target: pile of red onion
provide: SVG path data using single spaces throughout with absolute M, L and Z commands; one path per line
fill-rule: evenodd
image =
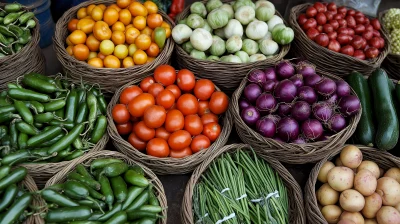
M 351 89 L 348 83 L 342 80 L 335 81 L 328 77 L 321 76 L 317 74 L 313 65 L 303 62 L 293 65 L 287 61 L 282 61 L 274 67 L 271 67 L 264 70 L 255 70 L 251 71 L 247 78 L 248 83 L 243 92 L 242 97 L 239 101 L 239 105 L 241 117 L 246 124 L 267 138 L 272 138 L 279 141 L 299 144 L 325 140 L 330 136 L 341 131 L 347 126 L 350 119 L 358 113 L 361 107 L 360 102 L 357 96 L 351 94 Z

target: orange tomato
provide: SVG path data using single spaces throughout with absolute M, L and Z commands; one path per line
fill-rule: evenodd
M 149 48 L 146 51 L 147 55 L 151 57 L 155 57 L 158 56 L 160 50 L 159 49 L 158 45 L 154 43 L 151 43 Z
M 147 143 L 136 136 L 135 133 L 132 132 L 129 136 L 128 138 L 128 142 L 136 149 L 140 151 L 142 151 L 146 149 Z
M 210 141 L 213 142 L 218 138 L 221 132 L 221 128 L 219 124 L 217 123 L 209 123 L 205 125 L 204 125 L 202 134 L 209 138 Z
M 81 19 L 87 16 L 88 14 L 87 13 L 87 9 L 85 8 L 80 8 L 77 12 L 77 18 L 80 19 Z
M 128 25 L 130 24 L 132 20 L 132 16 L 128 9 L 124 9 L 119 12 L 119 21 L 121 21 L 124 25 Z
M 133 24 L 128 24 L 130 25 L 127 25 L 125 29 L 127 30 L 128 29 L 134 27 Z
M 73 47 L 73 51 L 74 57 L 78 60 L 83 61 L 87 59 L 89 55 L 89 49 L 86 45 L 82 44 L 78 44 Z
M 146 21 L 145 17 L 141 16 L 136 16 L 133 20 L 133 26 L 139 30 L 143 30 L 146 26 Z
M 100 52 L 97 54 L 97 57 L 101 59 L 102 60 L 104 60 L 106 56 L 107 55 L 105 55 Z
M 161 15 L 159 14 L 152 14 L 148 15 L 147 19 L 147 23 L 150 28 L 155 29 L 156 27 L 160 27 L 162 25 L 163 19 Z
M 80 30 L 81 30 L 87 34 L 92 33 L 93 31 L 93 29 L 95 22 L 93 19 L 83 19 L 79 20 L 79 21 L 77 25 L 77 29 Z
M 199 106 L 197 98 L 193 95 L 187 93 L 180 96 L 177 102 L 177 109 L 180 110 L 186 117 L 186 115 L 197 114 Z
M 121 8 L 125 8 L 129 6 L 131 4 L 132 0 L 117 0 L 116 5 L 117 3 L 117 6 Z
M 91 13 L 95 6 L 96 8 L 96 5 L 92 4 L 90 5 L 86 8 L 87 15 L 91 15 Z
M 150 85 L 148 89 L 148 93 L 152 94 L 154 97 L 155 99 L 158 95 L 158 94 L 164 90 L 164 87 L 159 83 L 155 83 L 151 85 Z
M 169 153 L 170 155 L 170 150 L 167 141 L 161 138 L 153 138 L 155 139 L 151 139 L 147 144 L 146 149 L 146 153 L 151 156 L 158 157 L 168 157 Z
M 87 60 L 89 60 L 93 58 L 96 58 L 97 56 L 97 52 L 92 52 L 94 51 L 90 52 L 88 57 Z
M 192 136 L 195 136 L 201 134 L 203 130 L 203 125 L 200 117 L 196 114 L 194 115 L 189 115 L 185 117 L 185 120 L 184 129 L 189 132 Z
M 146 63 L 149 63 L 154 61 L 156 59 L 153 57 L 148 57 Z
M 155 83 L 155 81 L 153 77 L 151 76 L 149 76 L 145 78 L 140 82 L 140 89 L 141 87 L 142 91 L 147 92 L 150 86 L 154 83 Z
M 110 5 L 106 8 L 109 9 L 111 8 L 114 9 L 118 12 L 122 10 L 121 9 L 120 7 L 117 6 L 119 5 L 113 4 Z
M 137 49 L 136 45 L 134 44 L 130 44 L 128 47 L 128 52 L 129 56 L 133 57 L 133 55 Z
M 74 45 L 69 39 L 69 35 L 66 39 L 66 44 L 69 46 L 73 46 Z
M 146 63 L 147 61 L 147 55 L 143 50 L 139 49 L 136 51 L 135 52 L 133 56 L 134 62 L 137 65 L 141 65 Z
M 93 29 L 93 33 L 95 38 L 100 41 L 104 40 L 108 40 L 111 38 L 112 32 L 109 27 L 109 26 L 106 22 L 102 21 L 97 21 L 94 26 Z
M 66 49 L 67 53 L 72 56 L 73 54 L 73 46 L 68 46 Z
M 174 150 L 178 151 L 182 150 L 187 147 L 189 147 L 192 140 L 189 132 L 185 130 L 179 130 L 174 132 L 173 132 L 168 139 L 168 143 L 171 149 Z
M 153 30 L 147 26 L 141 31 L 141 34 L 145 34 L 149 36 L 151 36 L 151 35 L 153 32 Z
M 203 115 L 202 114 L 201 118 L 203 125 L 205 125 L 209 123 L 218 123 L 218 119 L 217 115 L 216 115 L 212 113 L 207 113 Z
M 138 29 L 131 27 L 132 28 L 128 28 L 125 33 L 126 39 L 125 38 L 126 42 L 126 43 L 131 44 L 133 44 L 137 38 L 140 34 L 140 31 Z
M 167 114 L 165 122 L 165 129 L 169 132 L 174 132 L 183 129 L 184 125 L 184 118 L 183 113 L 176 109 L 172 109 L 168 111 Z
M 71 32 L 75 31 L 77 29 L 77 25 L 79 21 L 78 19 L 73 19 L 69 21 L 68 26 L 68 30 Z
M 124 44 L 125 42 L 125 34 L 121 31 L 114 31 L 112 34 L 111 40 L 115 43 L 114 44 L 118 45 L 120 44 Z
M 135 43 L 135 44 L 139 49 L 143 50 L 147 50 L 150 46 L 151 42 L 151 40 L 150 36 L 149 36 L 145 34 L 141 34 L 136 38 Z
M 155 137 L 157 138 L 161 138 L 167 141 L 171 133 L 170 133 L 167 131 L 166 130 L 164 127 L 160 127 L 156 129 L 155 133 Z
M 104 62 L 104 66 L 107 68 L 120 68 L 121 63 L 119 59 L 113 55 L 109 55 L 105 57 Z
M 123 59 L 123 63 L 122 63 L 124 68 L 126 68 L 134 66 L 134 62 L 132 57 L 129 56 Z
M 195 136 L 192 140 L 191 145 L 190 147 L 193 153 L 196 153 L 202 150 L 207 149 L 210 145 L 211 143 L 209 139 L 204 135 L 200 135 L 202 134 Z
M 166 38 L 169 38 L 171 34 L 171 28 L 169 24 L 164 21 L 163 21 L 161 25 L 161 27 L 163 27 L 166 31 Z
M 189 147 L 187 147 L 183 149 L 178 151 L 174 150 L 170 150 L 170 152 L 169 156 L 173 158 L 183 158 L 189 156 L 193 154 L 191 148 Z
M 114 56 L 115 56 L 120 59 L 122 60 L 123 59 L 127 57 L 128 53 L 128 49 L 125 44 L 120 44 L 116 46 L 114 50 Z
M 168 86 L 174 84 L 176 80 L 176 70 L 172 66 L 165 64 L 157 67 L 154 72 L 154 78 L 156 81 L 157 82 L 163 84 L 164 86 Z
M 110 7 L 106 9 L 103 16 L 103 21 L 105 22 L 110 26 L 111 26 L 116 22 L 117 22 L 119 18 L 119 14 L 117 10 L 114 8 L 110 8 Z
M 175 100 L 177 100 L 181 95 L 181 91 L 177 85 L 175 85 L 171 84 L 173 85 L 169 85 L 165 88 L 171 91 L 174 95 L 175 96 Z M 176 75 L 175 76 L 176 78 Z
M 155 129 L 160 127 L 164 124 L 166 116 L 166 112 L 163 106 L 153 105 L 146 109 L 144 113 L 143 120 L 146 126 L 150 128 L 154 128 Z
M 77 44 L 82 44 L 86 42 L 86 38 L 87 38 L 86 34 L 82 31 L 80 30 L 76 30 L 72 32 L 69 36 L 69 40 L 70 40 L 72 44 L 76 45 Z
M 103 11 L 106 10 L 107 7 L 103 4 L 101 4 L 97 6 L 100 7 Z
M 132 16 L 136 17 L 134 16 L 146 16 L 148 15 L 148 11 L 147 10 L 140 2 L 132 2 L 129 7 L 130 8 L 128 8 L 132 15 Z
M 86 40 L 86 44 L 90 50 L 91 51 L 97 51 L 99 50 L 100 42 L 101 41 L 99 41 L 91 34 Z
M 154 2 L 150 1 L 145 1 L 147 2 L 144 2 L 143 6 L 144 4 L 144 6 L 147 10 L 149 14 L 154 14 L 158 12 L 158 7 Z
M 99 58 L 95 57 L 97 58 L 93 58 L 88 61 L 88 64 L 94 67 L 99 68 L 103 68 L 104 64 L 103 66 L 103 60 Z
M 100 6 L 97 6 L 93 8 L 91 12 L 91 16 L 93 19 L 93 20 L 97 21 L 101 21 L 103 19 L 103 15 L 104 11 Z
M 144 114 L 145 110 L 149 107 L 153 105 L 155 105 L 155 101 L 154 96 L 148 93 L 141 93 L 130 101 L 128 105 L 128 109 L 130 114 L 135 117 L 142 117 Z
M 126 28 L 124 24 L 122 22 L 118 21 L 117 22 L 113 24 L 111 30 L 114 31 L 120 31 L 124 32 Z

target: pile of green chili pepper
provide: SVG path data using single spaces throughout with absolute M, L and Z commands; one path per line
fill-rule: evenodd
M 128 222 L 138 224 L 154 224 L 160 216 L 159 214 L 162 210 L 158 200 L 155 195 L 151 183 L 144 176 L 143 170 L 138 165 L 130 166 L 121 160 L 112 158 L 94 159 L 90 165 L 90 170 L 86 169 L 82 164 L 77 165 L 74 171 L 68 174 L 66 182 L 54 185 L 44 189 L 40 193 L 42 197 L 46 202 L 49 209 L 43 216 L 47 223 L 94 224 L 106 223 L 109 224 L 124 224 Z
M 26 220 L 26 218 L 33 214 L 30 208 L 31 203 L 33 198 L 31 193 L 26 191 L 19 183 L 26 177 L 27 173 L 27 169 L 23 167 L 19 167 L 12 170 L 10 166 L 4 165 L 0 167 L 0 224 L 21 223 Z
M 4 8 L 0 8 L 0 58 L 9 55 L 19 52 L 32 38 L 31 31 L 36 25 L 34 18 L 34 13 L 29 11 L 23 10 L 22 5 L 18 3 L 14 3 L 10 4 L 6 4 Z
M 23 76 L 20 84 L 18 79 L 16 83 L 8 83 L 8 90 L 0 92 L 0 162 L 4 165 L 10 165 L 25 162 L 48 162 L 53 163 L 72 160 L 82 155 L 93 147 L 105 134 L 107 125 L 106 112 L 106 102 L 101 92 L 92 86 L 81 85 L 77 86 L 59 76 L 54 79 L 40 74 L 32 73 Z

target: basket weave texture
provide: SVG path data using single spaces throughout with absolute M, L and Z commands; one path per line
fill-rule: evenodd
M 39 46 L 40 32 L 39 21 L 34 17 L 36 25 L 31 34 L 32 38 L 30 42 L 23 47 L 21 51 L 15 54 L 1 58 L 0 59 L 0 90 L 6 89 L 7 83 L 13 81 L 15 81 L 17 77 L 32 72 L 43 74 L 45 73 L 45 59 L 43 55 Z M 0 7 L 4 7 L 6 4 L 0 2 Z M 25 7 L 26 11 L 28 9 Z
M 289 22 L 295 33 L 295 38 L 292 45 L 294 54 L 299 57 L 306 59 L 317 66 L 317 68 L 323 69 L 324 71 L 336 74 L 340 76 L 345 76 L 349 74 L 353 71 L 357 71 L 368 77 L 377 67 L 378 69 L 385 58 L 390 51 L 390 47 L 389 44 L 385 44 L 384 48 L 377 57 L 371 60 L 362 60 L 343 54 L 332 51 L 327 48 L 321 46 L 310 40 L 297 21 L 298 16 L 306 10 L 311 4 L 307 3 L 296 6 L 291 9 Z M 381 34 L 384 39 L 385 43 L 389 43 L 386 35 L 382 31 Z
M 181 46 L 175 43 L 175 50 L 177 57 L 177 62 L 180 68 L 186 68 L 197 74 L 198 77 L 212 80 L 223 92 L 231 94 L 238 87 L 241 81 L 248 71 L 255 68 L 261 68 L 269 65 L 273 65 L 284 58 L 290 49 L 290 44 L 282 46 L 280 46 L 280 51 L 277 55 L 262 61 L 247 63 L 236 63 L 216 61 L 202 60 L 191 57 L 187 52 L 185 52 Z M 182 20 L 183 19 L 190 15 L 190 6 L 188 6 L 177 16 L 176 21 Z M 277 10 L 275 14 L 284 19 Z M 233 2 L 230 0 L 226 0 L 222 3 L 228 3 Z M 208 1 L 203 1 L 201 2 L 205 3 Z M 288 25 L 286 21 L 284 25 Z
M 78 164 L 81 164 L 89 168 L 91 162 L 96 159 L 101 158 L 114 158 L 121 159 L 129 165 L 136 165 L 140 166 L 143 170 L 147 179 L 153 184 L 154 188 L 153 188 L 163 210 L 161 215 L 166 218 L 159 219 L 158 224 L 167 224 L 167 200 L 162 183 L 152 171 L 148 168 L 142 164 L 134 161 L 128 158 L 124 155 L 118 152 L 104 150 L 104 151 L 89 153 L 75 160 L 55 175 L 46 183 L 46 187 L 52 186 L 52 185 L 64 182 L 68 174 L 73 171 Z
M 264 137 L 246 124 L 241 117 L 238 102 L 242 95 L 243 91 L 247 84 L 247 75 L 243 80 L 238 89 L 234 93 L 232 97 L 231 108 L 234 120 L 236 129 L 239 136 L 243 142 L 250 145 L 261 154 L 270 156 L 275 158 L 281 162 L 292 164 L 302 164 L 316 162 L 322 159 L 334 149 L 345 144 L 345 143 L 352 135 L 356 129 L 358 123 L 361 115 L 362 110 L 356 115 L 351 118 L 347 127 L 338 133 L 330 137 L 326 140 L 303 144 L 286 143 L 277 141 L 271 138 L 266 138 Z M 334 80 L 342 80 L 339 77 L 317 70 L 318 74 L 328 77 Z M 356 94 L 352 89 L 352 94 L 356 96 Z
M 114 4 L 116 0 L 96 0 L 92 1 L 87 1 L 73 7 L 63 14 L 63 16 L 57 21 L 55 33 L 53 38 L 54 48 L 58 59 L 61 63 L 66 74 L 74 80 L 79 81 L 83 80 L 88 83 L 93 84 L 97 83 L 101 85 L 103 90 L 111 94 L 121 86 L 129 82 L 133 79 L 143 77 L 148 73 L 154 70 L 159 64 L 165 64 L 169 62 L 173 51 L 174 45 L 170 37 L 166 41 L 164 48 L 153 62 L 147 63 L 143 65 L 138 65 L 128 68 L 120 68 L 116 69 L 110 68 L 95 68 L 91 66 L 84 61 L 79 61 L 68 54 L 65 48 L 66 46 L 65 41 L 68 35 L 67 23 L 72 19 L 76 18 L 76 14 L 79 9 L 83 7 L 86 7 L 92 4 L 103 4 L 107 5 Z M 158 13 L 162 15 L 164 21 L 168 23 L 173 28 L 174 23 L 164 12 L 160 11 Z
M 192 171 L 204 160 L 212 155 L 219 148 L 225 145 L 231 132 L 233 123 L 232 121 L 232 117 L 228 109 L 223 116 L 219 118 L 220 122 L 222 120 L 220 136 L 218 138 L 208 149 L 200 151 L 190 156 L 182 158 L 174 158 L 170 157 L 162 158 L 151 156 L 141 152 L 133 147 L 130 143 L 121 137 L 117 130 L 112 117 L 112 109 L 119 101 L 120 94 L 126 87 L 139 84 L 142 79 L 136 79 L 117 90 L 108 105 L 107 109 L 108 129 L 108 133 L 111 138 L 113 143 L 117 150 L 126 155 L 130 158 L 136 161 L 139 161 L 152 169 L 155 173 L 160 175 L 173 174 L 184 174 Z M 220 90 L 216 85 L 216 90 Z
M 286 187 L 288 192 L 289 204 L 289 223 L 294 224 L 305 224 L 306 216 L 304 210 L 303 199 L 301 187 L 299 185 L 293 177 L 288 171 L 280 162 L 275 159 L 264 154 L 257 154 L 257 155 L 266 161 L 279 175 L 282 179 Z M 197 183 L 200 179 L 202 174 L 206 171 L 211 163 L 223 153 L 231 153 L 237 150 L 250 150 L 250 146 L 245 144 L 231 144 L 218 149 L 218 151 L 208 158 L 199 166 L 196 169 L 193 173 L 187 185 L 182 203 L 182 210 L 181 215 L 182 223 L 187 224 L 194 224 L 193 203 L 192 199 L 193 195 L 194 188 Z
M 400 55 L 394 54 L 390 52 L 389 52 L 387 56 L 384 61 L 383 60 L 382 66 L 387 72 L 389 76 L 390 77 L 399 80 L 400 78 L 400 72 L 399 74 L 400 68 Z M 379 19 L 380 23 L 383 24 L 383 20 L 382 20 L 384 16 L 388 10 L 386 10 L 379 13 Z M 382 27 L 383 31 L 385 32 L 388 37 L 390 33 L 382 24 Z M 389 42 L 386 43 L 389 43 L 392 41 L 389 38 Z
M 335 149 L 332 153 L 328 155 L 318 163 L 314 167 L 311 172 L 305 188 L 305 207 L 307 218 L 308 223 L 319 224 L 327 224 L 327 222 L 321 213 L 318 204 L 316 194 L 316 189 L 317 177 L 320 170 L 324 163 L 333 159 L 336 155 L 340 154 L 343 147 Z M 377 149 L 359 145 L 356 146 L 362 151 L 363 155 L 363 160 L 369 160 L 377 163 L 379 167 L 386 170 L 393 167 L 400 167 L 400 159 L 394 156 L 387 152 L 381 151 Z
M 27 175 L 23 181 L 22 180 L 22 184 L 28 191 L 33 193 L 34 192 L 38 191 L 38 189 L 35 183 L 35 182 L 31 176 Z M 27 224 L 44 224 L 45 222 L 43 218 L 38 214 L 35 214 L 31 216 L 24 222 Z M 32 205 L 36 207 L 40 207 L 45 205 L 45 202 L 39 195 L 35 194 L 34 193 L 33 198 Z

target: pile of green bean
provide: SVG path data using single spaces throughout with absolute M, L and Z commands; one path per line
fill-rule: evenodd
M 142 169 L 138 166 L 129 166 L 121 160 L 112 158 L 94 159 L 90 165 L 90 170 L 86 169 L 82 164 L 77 165 L 74 171 L 68 174 L 66 182 L 54 185 L 44 189 L 40 193 L 42 197 L 46 202 L 49 209 L 48 212 L 43 214 L 46 223 L 95 224 L 105 223 L 108 224 L 123 224 L 127 223 L 144 224 L 154 224 L 160 216 L 162 209 L 150 183 L 146 178 Z
M 19 52 L 32 38 L 31 31 L 36 25 L 34 18 L 34 13 L 24 10 L 21 4 L 17 3 L 13 3 L 11 4 L 7 4 L 4 8 L 0 8 L 0 58 L 9 55 Z
M 77 86 L 61 78 L 52 78 L 32 72 L 22 77 L 21 83 L 8 83 L 8 90 L 0 92 L 0 162 L 4 165 L 11 165 L 23 162 L 48 162 L 53 163 L 72 160 L 84 154 L 98 143 L 105 133 L 107 125 L 106 112 L 106 102 L 101 92 L 94 87 L 82 85 Z

